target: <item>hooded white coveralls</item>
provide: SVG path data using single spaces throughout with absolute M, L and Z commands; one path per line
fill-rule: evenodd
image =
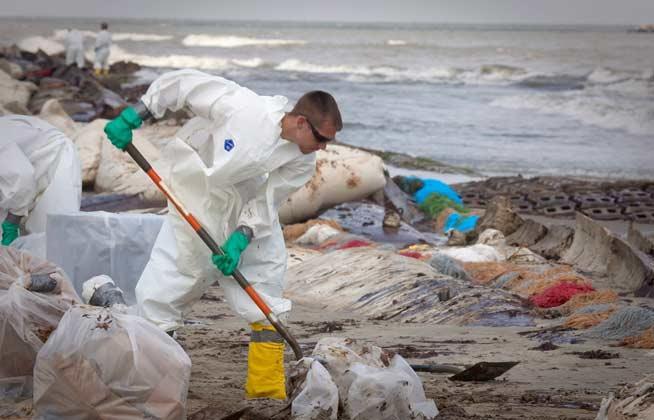
M 66 66 L 75 63 L 79 69 L 84 67 L 84 54 L 83 37 L 81 33 L 77 30 L 74 29 L 69 31 L 66 35 L 64 42 L 66 51 Z
M 142 101 L 155 118 L 161 118 L 167 110 L 175 111 L 187 106 L 196 116 L 178 131 L 176 138 L 164 149 L 165 169 L 161 176 L 189 212 L 193 213 L 218 243 L 222 244 L 239 225 L 249 226 L 255 235 L 241 257 L 240 270 L 278 317 L 291 310 L 291 302 L 282 297 L 287 255 L 277 212 L 279 206 L 291 193 L 308 182 L 315 170 L 315 154 L 303 155 L 297 145 L 281 138 L 281 123 L 287 99 L 281 96 L 261 96 L 226 79 L 192 70 L 181 70 L 165 74 L 151 84 Z M 183 325 L 183 317 L 211 284 L 218 280 L 232 309 L 250 323 L 265 320 L 264 315 L 232 278 L 225 278 L 211 262 L 211 252 L 169 202 L 169 213 L 157 238 L 148 263 L 136 287 L 136 296 L 141 314 L 168 332 Z
M 9 115 L 0 118 L 0 221 L 4 221 L 8 211 L 15 215 L 23 217 L 22 224 L 27 234 L 45 232 L 47 214 L 51 213 L 79 211 L 81 199 L 81 170 L 76 148 L 70 139 L 55 127 L 36 117 L 17 115 Z
M 101 30 L 96 37 L 94 52 L 95 51 L 94 69 L 98 70 L 101 69 L 108 69 L 108 60 L 110 52 L 111 42 L 111 33 L 106 30 Z

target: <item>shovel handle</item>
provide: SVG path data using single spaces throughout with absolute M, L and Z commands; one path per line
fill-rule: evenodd
M 223 251 L 207 231 L 198 221 L 193 214 L 188 211 L 166 185 L 158 174 L 132 142 L 126 146 L 125 150 L 139 166 L 150 178 L 166 197 L 175 207 L 179 213 L 191 226 L 197 234 L 214 254 L 224 255 Z M 303 356 L 302 351 L 297 341 L 277 317 L 254 289 L 238 269 L 231 275 L 241 287 L 264 314 L 269 322 L 291 347 L 297 360 L 300 360 Z

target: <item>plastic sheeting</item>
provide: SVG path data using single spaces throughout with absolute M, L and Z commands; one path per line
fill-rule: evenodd
M 182 348 L 165 333 L 147 321 L 139 317 L 123 313 L 116 307 L 109 309 L 77 305 L 67 312 L 61 320 L 60 325 L 40 351 L 34 371 L 34 399 L 35 419 L 65 418 L 70 420 L 96 418 L 130 419 L 134 418 L 179 419 L 185 418 L 187 392 L 190 378 L 191 361 Z
M 463 203 L 459 195 L 449 186 L 443 182 L 435 179 L 420 179 L 423 183 L 422 188 L 417 191 L 414 196 L 418 204 L 422 203 L 429 195 L 433 193 L 445 196 L 456 203 L 462 205 Z M 411 179 L 416 179 L 416 177 L 408 177 Z
M 48 215 L 46 245 L 48 259 L 59 265 L 70 276 L 76 291 L 81 295 L 83 283 L 90 278 L 102 274 L 110 276 L 118 287 L 123 290 L 128 305 L 136 303 L 134 291 L 139 278 L 150 257 L 151 251 L 164 219 L 162 216 L 141 214 L 119 214 L 103 212 L 81 212 L 81 213 Z
M 57 326 L 64 313 L 68 310 L 72 303 L 80 301 L 62 270 L 53 264 L 9 247 L 0 247 L 0 361 L 0 395 L 27 396 L 31 391 L 32 373 L 37 354 L 50 334 Z M 54 283 L 53 291 L 46 293 L 31 292 L 26 288 L 34 288 L 37 279 Z

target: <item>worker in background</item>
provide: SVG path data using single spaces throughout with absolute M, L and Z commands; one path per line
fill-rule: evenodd
M 83 36 L 78 30 L 74 29 L 67 29 L 66 36 L 64 42 L 66 54 L 66 64 L 67 66 L 75 63 L 79 69 L 84 68 L 84 55 Z
M 285 112 L 288 100 L 281 96 L 261 96 L 229 80 L 193 70 L 179 70 L 162 75 L 154 81 L 136 108 L 128 108 L 104 129 L 115 147 L 123 149 L 132 141 L 132 131 L 148 117 L 160 118 L 167 112 L 186 108 L 195 115 L 166 147 L 160 173 L 172 191 L 198 219 L 207 231 L 222 245 L 223 255 L 213 255 L 170 202 L 168 215 L 157 238 L 148 263 L 136 287 L 136 295 L 140 313 L 169 333 L 181 327 L 191 307 L 215 281 L 219 282 L 232 309 L 251 325 L 246 392 L 248 397 L 286 398 L 283 360 L 284 342 L 251 299 L 230 276 L 238 268 L 275 314 L 283 320 L 291 309 L 291 302 L 283 297 L 287 255 L 277 210 L 287 197 L 310 180 L 315 170 L 315 152 L 326 147 L 343 125 L 335 99 L 327 92 L 313 91 L 302 96 L 290 112 Z
M 108 24 L 104 21 L 101 25 L 101 31 L 97 34 L 95 44 L 94 53 L 95 51 L 94 70 L 96 76 L 104 75 L 105 77 L 109 72 L 109 66 L 108 62 L 111 44 L 111 34 L 108 30 Z
M 56 128 L 35 116 L 9 115 L 0 118 L 0 200 L 0 220 L 2 220 L 2 245 L 9 246 L 21 234 L 45 232 L 47 214 L 52 213 L 79 211 L 81 199 L 81 170 L 76 148 L 70 139 Z

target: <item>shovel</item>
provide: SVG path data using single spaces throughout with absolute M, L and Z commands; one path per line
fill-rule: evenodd
M 454 381 L 490 381 L 500 376 L 520 362 L 479 362 L 465 369 L 449 365 L 431 364 L 425 365 L 411 364 L 410 366 L 417 372 L 442 373 L 452 373 L 454 375 L 447 378 Z
M 129 143 L 125 150 L 175 207 L 181 216 L 190 224 L 193 229 L 214 254 L 224 255 L 223 251 L 209 234 L 192 214 L 186 210 L 177 198 L 164 183 L 161 178 L 147 160 L 134 145 L 133 143 Z M 303 356 L 301 348 L 296 340 L 262 299 L 238 269 L 231 275 L 243 290 L 249 295 L 252 300 L 264 314 L 268 320 L 275 329 L 288 343 L 292 349 L 297 360 L 300 360 Z

